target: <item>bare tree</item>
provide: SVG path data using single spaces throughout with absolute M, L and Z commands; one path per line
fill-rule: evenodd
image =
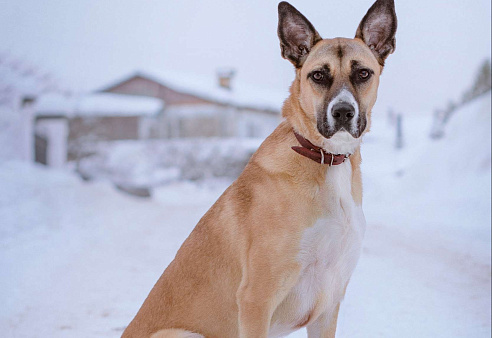
M 463 102 L 467 102 L 474 99 L 474 98 L 483 94 L 488 91 L 492 89 L 491 83 L 492 81 L 491 64 L 489 59 L 486 59 L 481 65 L 479 69 L 475 78 L 475 81 L 471 88 L 463 95 Z
M 436 139 L 441 138 L 444 134 L 444 127 L 456 110 L 465 104 L 486 93 L 491 90 L 492 86 L 491 85 L 492 76 L 491 69 L 491 63 L 489 59 L 486 59 L 480 66 L 476 74 L 475 80 L 471 88 L 465 91 L 460 102 L 456 103 L 450 100 L 448 103 L 446 108 L 434 110 L 434 121 L 430 137 Z

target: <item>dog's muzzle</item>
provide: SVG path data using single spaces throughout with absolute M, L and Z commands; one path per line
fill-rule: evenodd
M 331 138 L 336 133 L 341 130 L 346 131 L 356 138 L 360 137 L 366 126 L 366 118 L 365 113 L 360 112 L 357 102 L 352 94 L 348 89 L 345 88 L 340 91 L 338 95 L 331 100 L 326 109 L 318 114 L 317 125 L 318 131 L 326 138 Z

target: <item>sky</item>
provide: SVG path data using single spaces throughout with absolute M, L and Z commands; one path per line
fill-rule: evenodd
M 19 57 L 49 71 L 65 86 L 74 90 L 93 90 L 104 86 L 137 70 L 167 70 L 199 77 L 213 77 L 218 68 L 230 67 L 237 70 L 235 81 L 251 84 L 277 92 L 287 90 L 294 77 L 293 65 L 281 58 L 277 34 L 277 1 L 263 0 L 235 1 L 213 0 L 80 0 L 76 1 L 56 0 L 0 0 L 0 53 Z M 395 53 L 389 56 L 381 81 L 378 102 L 374 110 L 384 112 L 389 108 L 407 114 L 430 112 L 437 108 L 446 106 L 449 100 L 458 100 L 462 92 L 470 86 L 480 63 L 491 55 L 491 4 L 489 0 L 395 0 L 398 19 L 397 44 Z M 370 0 L 329 1 L 325 0 L 294 0 L 290 2 L 309 19 L 324 38 L 353 37 L 359 22 L 374 1 Z

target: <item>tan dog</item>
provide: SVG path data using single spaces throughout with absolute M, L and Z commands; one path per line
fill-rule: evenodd
M 122 337 L 181 337 L 259 338 L 284 336 L 302 327 L 307 327 L 309 337 L 334 337 L 339 306 L 359 256 L 365 225 L 362 209 L 362 190 L 360 168 L 360 138 L 369 128 L 372 108 L 376 100 L 379 79 L 385 59 L 395 48 L 396 17 L 393 0 L 377 0 L 363 19 L 354 39 L 337 38 L 323 40 L 308 20 L 286 1 L 279 4 L 279 23 L 278 32 L 283 57 L 291 61 L 296 68 L 296 76 L 282 110 L 285 119 L 258 149 L 241 175 L 224 193 L 199 222 L 152 290 L 134 319 L 124 333 Z

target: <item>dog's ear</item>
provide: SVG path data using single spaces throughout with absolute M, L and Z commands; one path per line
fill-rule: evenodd
M 384 66 L 385 60 L 389 54 L 393 53 L 396 47 L 396 41 L 395 37 L 397 26 L 397 18 L 396 16 L 394 0 L 377 0 L 368 11 L 362 20 L 357 30 L 355 38 L 359 38 L 365 42 L 373 52 L 381 66 Z
M 277 32 L 279 37 L 282 57 L 291 61 L 294 65 L 297 68 L 301 67 L 312 47 L 322 39 L 311 23 L 295 8 L 287 2 L 279 2 L 278 9 L 279 19 Z

